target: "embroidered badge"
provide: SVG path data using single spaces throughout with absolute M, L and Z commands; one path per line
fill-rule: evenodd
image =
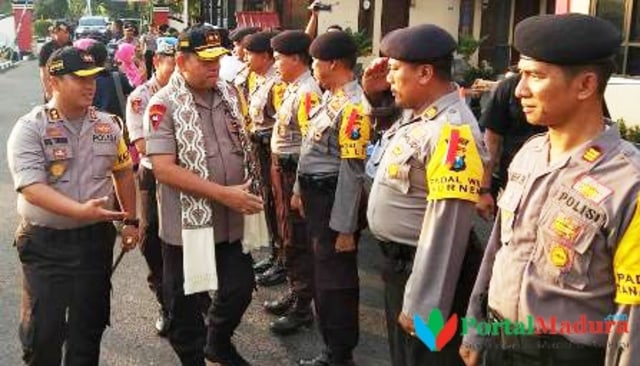
M 110 124 L 102 122 L 100 123 L 96 123 L 94 127 L 94 133 L 99 134 L 109 134 L 112 132 L 112 128 Z
M 66 148 L 54 148 L 53 151 L 53 156 L 55 160 L 63 160 L 67 158 L 68 154 Z
M 572 187 L 572 188 L 578 192 L 584 197 L 597 204 L 601 202 L 606 198 L 611 195 L 613 191 L 609 188 L 597 181 L 595 178 L 588 175 L 585 175 L 577 181 Z
M 95 121 L 96 120 L 98 119 L 97 113 L 95 108 L 94 107 L 90 107 L 89 110 L 89 115 L 90 119 Z
M 438 113 L 438 109 L 434 106 L 433 106 L 429 108 L 422 114 L 425 116 L 429 119 L 430 119 L 434 118 L 437 114 Z
M 549 259 L 553 265 L 559 268 L 566 268 L 570 261 L 570 253 L 568 248 L 562 245 L 558 244 L 554 244 L 551 249 L 549 255 Z
M 166 108 L 164 105 L 160 104 L 155 104 L 150 107 L 149 112 L 150 125 L 152 126 L 153 130 L 157 130 L 159 126 L 159 125 L 163 118 L 165 113 L 166 113 Z
M 62 137 L 64 136 L 63 132 L 60 128 L 56 127 L 47 127 L 45 133 L 45 137 L 52 138 L 58 137 Z
M 59 113 L 56 108 L 52 108 L 48 110 L 49 119 L 52 121 L 56 121 L 61 120 L 61 118 Z
M 552 231 L 561 238 L 567 241 L 572 244 L 576 241 L 577 238 L 582 231 L 583 227 L 580 223 L 573 219 L 569 217 L 562 215 L 558 215 L 553 221 L 551 225 Z
M 131 107 L 133 112 L 140 115 L 141 114 L 143 113 L 142 108 L 142 100 L 139 98 L 135 98 L 131 100 Z
M 592 163 L 596 161 L 602 154 L 602 150 L 597 146 L 590 146 L 584 153 L 582 157 L 585 161 Z
M 64 173 L 66 169 L 65 163 L 60 161 L 55 161 L 57 162 L 54 162 L 50 165 L 49 170 L 50 174 L 55 178 L 57 178 L 61 177 Z
M 452 128 L 450 132 L 449 139 L 447 140 L 448 144 L 445 163 L 448 166 L 450 170 L 457 172 L 462 171 L 466 169 L 466 154 L 467 146 L 469 142 L 468 140 L 460 137 L 460 131 L 456 128 Z

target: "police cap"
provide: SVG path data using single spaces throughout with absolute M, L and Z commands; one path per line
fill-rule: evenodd
M 398 29 L 393 31 L 384 37 L 381 43 L 381 50 L 384 55 L 397 60 L 415 63 L 420 62 L 434 60 L 452 55 L 453 51 L 457 48 L 457 44 L 453 37 L 445 30 L 433 24 L 424 24 L 415 26 Z
M 260 31 L 260 27 L 245 27 L 243 28 L 238 28 L 231 32 L 229 36 L 230 40 L 233 42 L 242 42 L 244 38 L 245 37 L 252 34 L 256 33 Z
M 264 31 L 249 35 L 243 40 L 243 44 L 246 50 L 250 52 L 259 53 L 272 52 L 271 43 L 271 39 L 277 34 L 274 32 Z
M 183 52 L 190 52 L 194 53 L 202 60 L 213 60 L 229 52 L 224 46 L 222 32 L 209 26 L 196 26 L 190 28 L 178 36 L 178 49 Z
M 271 39 L 271 46 L 274 51 L 287 55 L 300 54 L 307 54 L 310 45 L 312 40 L 310 36 L 304 32 L 299 30 L 292 30 L 288 31 L 285 31 L 277 35 Z
M 562 14 L 560 15 L 541 15 L 528 18 L 520 22 L 516 27 L 514 35 L 514 45 L 523 57 L 559 65 L 579 65 L 603 60 L 612 56 L 618 52 L 621 41 L 620 34 L 613 25 L 605 20 L 595 17 L 582 14 Z
M 60 76 L 72 73 L 77 76 L 82 77 L 92 76 L 105 69 L 102 67 L 97 67 L 93 56 L 89 53 L 71 46 L 68 46 L 61 49 L 56 50 L 51 56 L 48 61 L 47 66 L 49 74 L 53 76 Z
M 333 31 L 322 34 L 311 43 L 309 52 L 311 56 L 317 59 L 326 61 L 333 60 L 351 58 L 357 56 L 358 52 L 358 48 L 353 39 L 349 34 L 343 31 Z

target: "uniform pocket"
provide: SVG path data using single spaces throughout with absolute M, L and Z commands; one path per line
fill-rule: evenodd
M 595 237 L 599 230 L 597 225 L 583 221 L 574 216 L 560 211 L 551 210 L 543 216 L 537 231 L 538 237 L 534 254 L 533 263 L 540 277 L 549 282 L 563 288 L 572 288 L 578 290 L 584 290 L 589 284 L 589 270 L 593 253 L 590 249 Z
M 381 166 L 384 170 L 383 175 L 382 182 L 386 185 L 404 194 L 408 193 L 411 186 L 411 177 L 416 175 L 412 174 L 411 170 L 416 168 L 414 163 L 412 163 L 415 150 L 407 146 L 400 146 L 390 147 L 391 150 L 387 153 L 386 163 Z M 424 183 L 425 175 L 426 174 L 421 174 L 419 179 Z
M 114 164 L 116 162 L 118 150 L 116 144 L 94 143 L 93 146 L 93 150 L 94 160 L 92 164 L 93 170 L 93 177 L 96 179 L 103 179 L 111 177 Z

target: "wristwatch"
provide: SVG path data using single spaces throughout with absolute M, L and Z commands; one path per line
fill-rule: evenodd
M 128 218 L 123 220 L 123 224 L 128 226 L 132 226 L 138 228 L 139 226 L 139 219 L 130 219 Z
M 489 194 L 491 193 L 491 188 L 489 187 L 480 187 L 479 192 L 480 195 Z

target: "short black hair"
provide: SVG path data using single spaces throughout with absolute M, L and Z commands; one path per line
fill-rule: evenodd
M 450 55 L 436 59 L 427 63 L 433 66 L 435 75 L 440 79 L 444 81 L 452 81 L 453 77 L 452 76 L 452 70 L 453 56 L 451 53 Z
M 357 58 L 358 58 L 357 54 L 352 55 L 352 56 L 339 59 L 337 61 L 342 63 L 344 65 L 350 70 L 354 70 L 357 64 Z
M 168 31 L 169 27 L 169 25 L 167 24 L 163 24 L 159 26 L 158 29 L 160 32 L 165 33 Z
M 108 57 L 108 52 L 106 46 L 101 42 L 95 42 L 87 48 L 87 52 L 93 56 L 94 60 L 96 66 L 100 67 L 104 66 Z
M 598 81 L 598 85 L 597 90 L 599 94 L 603 95 L 605 91 L 608 82 L 611 76 L 617 69 L 617 65 L 615 60 L 615 56 L 612 56 L 593 63 L 582 65 L 560 65 L 566 78 L 571 80 L 579 74 L 583 72 L 592 72 L 596 74 Z

